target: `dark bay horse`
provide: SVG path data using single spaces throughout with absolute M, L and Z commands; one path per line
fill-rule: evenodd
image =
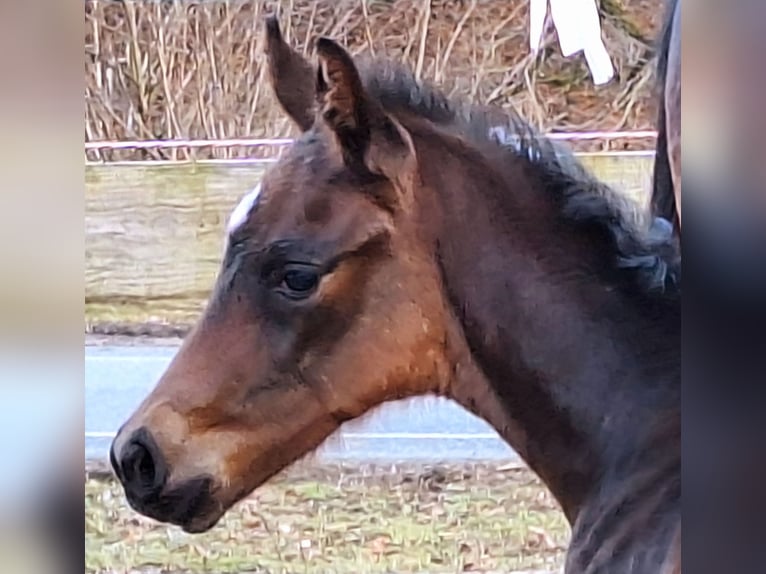
M 668 228 L 637 212 L 630 202 L 590 176 L 568 152 L 540 136 L 516 114 L 455 103 L 392 63 L 357 64 L 342 47 L 327 38 L 316 41 L 318 65 L 312 65 L 284 42 L 275 18 L 265 25 L 270 76 L 278 101 L 303 133 L 232 213 L 222 266 L 208 306 L 157 385 L 121 429 L 110 450 L 112 464 L 134 510 L 194 533 L 210 530 L 230 507 L 285 467 L 312 450 L 343 423 L 388 400 L 429 393 L 448 396 L 489 422 L 551 489 L 572 527 L 567 573 L 656 573 L 678 565 L 680 518 L 680 275 L 678 246 Z
M 658 48 L 657 65 L 658 106 L 657 141 L 651 203 L 655 214 L 673 222 L 677 233 L 680 233 L 681 219 L 681 0 L 670 0 Z

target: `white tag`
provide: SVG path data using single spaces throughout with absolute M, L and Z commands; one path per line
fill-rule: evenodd
M 599 41 L 599 43 L 591 46 L 586 46 L 584 50 L 584 55 L 592 76 L 594 84 L 601 85 L 610 81 L 614 75 L 614 69 L 611 60 L 604 44 Z
M 600 85 L 609 81 L 614 75 L 613 65 L 601 37 L 601 25 L 595 0 L 534 0 L 530 0 L 530 46 L 534 54 L 537 50 L 543 36 L 545 18 L 549 1 L 552 19 L 556 29 L 562 54 L 567 58 L 582 50 L 595 84 Z
M 536 54 L 539 49 L 544 31 L 544 27 L 548 6 L 548 0 L 530 0 L 530 35 L 529 39 L 531 53 Z

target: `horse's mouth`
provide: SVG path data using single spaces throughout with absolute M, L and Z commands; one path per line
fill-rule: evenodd
M 201 533 L 211 529 L 220 519 L 222 514 L 220 505 L 213 496 L 213 480 L 207 476 L 186 481 L 178 486 L 166 490 L 155 496 L 147 497 L 138 497 L 126 490 L 126 497 L 129 504 L 135 511 L 160 522 L 172 524 L 181 527 L 186 533 Z

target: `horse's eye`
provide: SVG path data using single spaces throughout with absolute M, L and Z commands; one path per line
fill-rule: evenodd
M 294 268 L 287 269 L 282 278 L 282 287 L 290 295 L 294 297 L 305 297 L 311 294 L 317 286 L 319 282 L 319 274 L 316 270 L 308 268 Z

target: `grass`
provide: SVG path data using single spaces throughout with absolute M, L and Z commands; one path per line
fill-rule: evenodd
M 570 531 L 556 503 L 530 470 L 487 465 L 451 466 L 423 468 L 296 468 L 277 477 L 229 511 L 218 525 L 203 535 L 187 535 L 178 528 L 160 524 L 136 514 L 128 506 L 119 487 L 111 478 L 86 480 L 86 573 L 136 572 L 232 573 L 261 572 L 328 572 L 356 574 L 391 572 L 508 572 L 533 569 L 558 570 L 561 566 Z

